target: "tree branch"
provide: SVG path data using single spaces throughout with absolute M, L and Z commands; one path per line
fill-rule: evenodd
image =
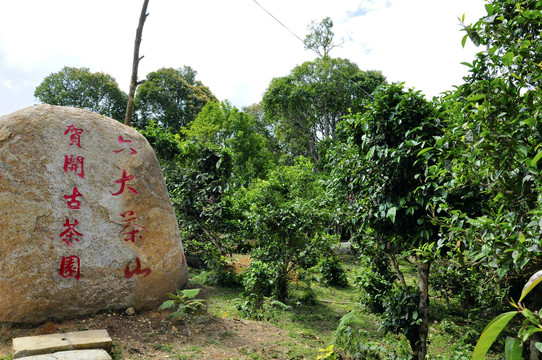
M 142 39 L 143 26 L 148 15 L 147 10 L 149 0 L 144 0 L 141 13 L 139 20 L 138 27 L 136 31 L 136 35 L 134 47 L 134 51 L 132 71 L 130 87 L 126 112 L 124 124 L 130 126 L 133 113 L 134 107 L 135 92 L 138 85 L 142 83 L 137 81 L 139 61 L 144 57 L 139 55 L 139 51 Z

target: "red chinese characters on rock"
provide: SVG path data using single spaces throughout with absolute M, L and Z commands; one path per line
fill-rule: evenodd
M 62 239 L 68 246 L 72 246 L 73 242 L 74 241 L 75 241 L 79 242 L 79 238 L 76 238 L 76 236 L 79 237 L 84 235 L 75 229 L 75 227 L 80 224 L 76 218 L 72 224 L 69 219 L 66 219 L 66 220 L 63 226 L 67 228 L 67 229 L 58 236 L 62 238 Z
M 67 200 L 67 204 L 68 208 L 73 209 L 80 209 L 81 201 L 76 199 L 82 196 L 82 194 L 78 191 L 77 187 L 74 187 L 71 195 L 64 195 L 63 198 Z
M 132 211 L 127 211 L 119 215 L 125 219 L 121 220 L 126 223 L 125 227 L 119 232 L 125 235 L 124 241 L 130 241 L 134 244 L 136 236 L 140 239 L 142 238 L 142 235 L 136 235 L 139 233 L 143 230 L 144 231 L 149 231 L 145 227 L 134 222 L 136 219 L 135 213 Z
M 64 135 L 66 135 L 70 134 L 70 142 L 71 140 L 70 146 L 75 145 L 80 148 L 82 148 L 80 143 L 81 137 L 82 132 L 85 130 L 76 128 L 75 127 L 74 125 L 68 125 L 66 131 L 65 129 Z
M 142 269 L 140 260 L 137 256 L 135 260 L 136 264 L 136 267 L 132 270 L 130 270 L 130 264 L 127 265 L 125 269 L 125 273 L 124 275 L 126 279 L 129 279 L 135 275 L 143 275 L 143 277 L 147 277 L 151 272 L 152 271 L 150 268 L 146 268 Z
M 60 275 L 64 278 L 72 277 L 79 281 L 80 277 L 80 257 L 73 255 L 68 257 L 64 257 L 61 262 L 60 271 Z
M 78 156 L 74 158 L 74 155 L 65 155 L 64 168 L 64 172 L 72 172 L 79 176 L 79 177 L 84 178 L 84 157 L 82 156 Z
M 144 226 L 137 223 L 137 218 L 135 212 L 130 209 L 119 214 L 122 218 L 124 226 L 119 233 L 123 233 L 123 241 L 134 243 L 138 240 L 143 238 L 142 232 L 147 232 L 148 230 Z M 120 184 L 120 189 L 116 192 L 111 192 L 111 195 L 116 196 L 123 194 L 126 190 L 138 196 L 139 192 L 128 183 L 136 178 L 133 174 L 128 174 L 126 169 L 123 169 L 122 176 L 118 179 L 112 181 L 116 184 Z M 136 275 L 142 275 L 143 278 L 147 277 L 152 271 L 150 268 L 142 268 L 140 259 L 136 256 L 135 261 L 135 268 L 130 270 L 131 261 L 129 262 L 124 271 L 124 278 L 129 279 Z M 137 150 L 131 146 L 134 140 L 126 139 L 119 134 L 117 141 L 120 146 L 116 149 L 112 150 L 113 153 L 120 156 L 121 152 L 130 156 L 139 154 Z
M 81 260 L 76 254 L 62 258 L 60 266 L 60 275 L 64 278 L 71 278 L 80 279 L 80 268 Z M 79 238 L 84 235 L 75 228 L 80 224 L 78 220 L 74 218 L 73 222 L 67 217 L 63 225 L 64 231 L 59 236 L 66 245 L 71 247 L 75 242 L 79 242 Z M 84 157 L 79 155 L 65 155 L 63 169 L 65 173 L 73 173 L 81 178 L 85 178 Z M 70 142 L 68 146 L 74 146 L 82 149 L 81 140 L 81 136 L 85 130 L 69 124 L 64 132 L 64 136 L 69 135 Z M 81 205 L 81 199 L 82 195 L 76 186 L 73 186 L 71 193 L 62 196 L 64 200 L 65 198 L 67 207 L 72 210 L 79 210 Z
M 113 153 L 118 154 L 127 149 L 130 151 L 130 155 L 134 155 L 138 153 L 136 149 L 133 148 L 128 146 L 124 148 L 116 150 L 113 150 Z M 125 144 L 129 144 L 133 143 L 133 141 L 128 139 L 125 139 L 121 136 L 119 136 L 117 140 L 119 144 L 123 145 Z
M 123 173 L 121 178 L 113 181 L 115 182 L 113 183 L 117 183 L 121 185 L 119 191 L 115 193 L 110 193 L 114 196 L 116 196 L 121 194 L 127 189 L 131 192 L 137 195 L 139 192 L 135 189 L 126 185 L 127 182 L 132 180 L 136 177 L 133 175 L 127 175 L 126 170 L 123 170 Z

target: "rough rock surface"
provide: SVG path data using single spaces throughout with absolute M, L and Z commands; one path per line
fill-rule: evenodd
M 177 223 L 157 159 L 147 140 L 135 130 L 109 118 L 84 110 L 39 104 L 0 118 L 0 321 L 38 323 L 50 318 L 67 318 L 113 308 L 144 308 L 156 306 L 165 299 L 166 294 L 186 284 L 188 278 L 187 269 Z

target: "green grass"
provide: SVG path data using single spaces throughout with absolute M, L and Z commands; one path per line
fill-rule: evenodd
M 407 359 L 410 353 L 410 348 L 403 335 L 385 334 L 380 328 L 379 316 L 368 312 L 359 301 L 361 291 L 352 285 L 355 273 L 362 270 L 355 256 L 343 256 L 343 263 L 348 275 L 350 286 L 343 288 L 321 286 L 314 278 L 310 283 L 310 292 L 307 282 L 292 283 L 289 288 L 290 297 L 286 304 L 292 309 L 274 312 L 267 322 L 286 331 L 288 338 L 282 339 L 282 343 L 289 348 L 286 354 L 274 354 L 255 348 L 243 348 L 242 352 L 250 359 L 269 359 L 286 357 L 296 359 L 318 357 L 318 349 L 324 349 L 334 342 L 334 334 L 342 316 L 353 310 L 357 311 L 358 324 L 349 329 L 352 342 L 367 359 L 386 359 L 390 358 Z M 480 325 L 469 322 L 455 313 L 449 313 L 450 305 L 443 300 L 432 297 L 431 302 L 432 309 L 429 339 L 429 359 L 450 359 L 459 360 L 468 359 L 479 334 Z M 208 313 L 220 317 L 236 318 L 240 317 L 235 305 L 243 289 L 235 289 L 219 287 L 206 287 L 208 294 Z M 416 284 L 416 267 L 408 262 L 401 262 L 400 266 L 405 275 L 408 284 Z M 335 344 L 335 350 L 343 355 L 343 359 L 350 359 L 342 346 Z

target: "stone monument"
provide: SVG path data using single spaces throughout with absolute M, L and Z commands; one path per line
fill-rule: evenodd
M 188 279 L 187 268 L 177 223 L 161 170 L 153 150 L 144 137 L 135 130 L 109 118 L 81 109 L 43 105 L 37 105 L 0 117 L 0 322 L 38 323 L 48 319 L 59 319 L 94 313 L 103 309 L 146 308 L 158 306 L 170 292 L 185 285 Z

